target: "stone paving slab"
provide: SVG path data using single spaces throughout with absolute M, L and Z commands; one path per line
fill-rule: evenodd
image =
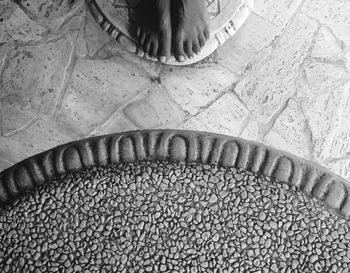
M 86 7 L 85 1 L 34 1 L 24 0 L 18 1 L 2 0 L 0 7 L 0 48 L 0 170 L 5 168 L 31 155 L 78 138 L 144 128 L 176 128 L 203 130 L 237 136 L 261 142 L 321 164 L 345 178 L 350 179 L 350 120 L 348 116 L 350 96 L 350 2 L 346 0 L 257 0 L 253 13 L 238 33 L 212 55 L 198 64 L 183 68 L 163 66 L 127 53 L 99 28 Z

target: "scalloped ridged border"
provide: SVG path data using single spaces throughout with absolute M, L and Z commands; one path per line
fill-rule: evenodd
M 43 184 L 49 183 L 51 179 L 58 175 L 94 166 L 104 166 L 115 163 L 124 163 L 145 160 L 168 160 L 178 162 L 196 162 L 204 164 L 217 164 L 221 166 L 241 168 L 251 172 L 265 175 L 296 186 L 309 195 L 322 201 L 348 219 L 350 218 L 350 200 L 349 195 L 350 183 L 343 179 L 331 173 L 324 168 L 310 162 L 255 142 L 248 141 L 238 138 L 202 132 L 171 130 L 146 130 L 142 131 L 133 131 L 86 139 L 62 145 L 29 158 L 7 169 L 0 173 L 0 204 L 5 204 Z
M 255 0 L 244 0 L 237 9 L 231 15 L 229 10 L 224 10 L 225 16 L 223 17 L 230 17 L 230 19 L 224 22 L 219 22 L 216 20 L 211 26 L 211 31 L 212 33 L 210 38 L 199 54 L 190 59 L 187 59 L 183 62 L 177 62 L 174 56 L 165 62 L 165 64 L 177 66 L 183 66 L 192 64 L 202 60 L 214 52 L 219 47 L 223 45 L 230 37 L 234 36 L 244 23 L 252 12 Z M 113 18 L 109 18 L 103 11 L 99 4 L 94 0 L 88 0 L 88 6 L 93 16 L 103 31 L 107 32 L 116 42 L 122 43 L 128 43 L 124 45 L 126 48 L 132 44 L 131 48 L 135 48 L 135 52 L 131 53 L 138 53 L 137 44 L 136 40 L 132 36 L 126 29 L 124 26 L 118 26 L 117 23 L 113 22 Z M 128 41 L 120 38 L 124 35 Z M 154 61 L 159 61 L 155 58 L 149 58 Z

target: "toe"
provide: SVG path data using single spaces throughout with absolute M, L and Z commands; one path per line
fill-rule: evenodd
M 160 35 L 159 55 L 161 62 L 165 62 L 168 57 L 170 57 L 171 51 L 171 37 L 170 33 L 166 32 L 167 31 L 162 31 Z
M 147 35 L 145 31 L 141 30 L 141 32 L 139 36 L 139 43 L 142 47 L 144 45 Z
M 149 54 L 150 49 L 152 40 L 151 40 L 149 36 L 147 36 L 143 44 L 143 49 L 146 54 Z
M 191 58 L 195 55 L 194 54 L 192 48 L 192 42 L 189 38 L 187 41 L 186 39 L 185 46 L 185 50 L 187 54 L 188 57 Z
M 150 45 L 149 55 L 152 57 L 156 57 L 158 52 L 158 40 L 156 39 L 152 39 L 151 46 Z
M 199 41 L 198 40 L 194 40 L 192 43 L 192 48 L 194 53 L 197 54 L 201 51 L 200 50 Z
M 210 38 L 210 33 L 208 28 L 207 25 L 204 29 L 203 33 L 205 38 L 208 39 Z
M 199 32 L 198 39 L 199 45 L 201 48 L 205 45 L 206 41 L 206 39 L 203 32 Z
M 176 36 L 179 38 L 176 38 L 176 44 L 175 48 L 176 56 L 177 61 L 182 62 L 186 59 L 185 58 L 184 43 L 183 40 L 181 36 Z
M 137 53 L 138 56 L 142 58 L 144 56 L 144 52 L 141 46 L 138 46 Z
M 139 39 L 140 39 L 141 29 L 140 27 L 137 27 L 136 33 L 136 37 Z

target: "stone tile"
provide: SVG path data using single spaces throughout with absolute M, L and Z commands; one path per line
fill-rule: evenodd
M 289 25 L 285 32 L 277 42 L 277 46 L 271 54 L 255 63 L 236 86 L 235 91 L 252 112 L 256 120 L 263 123 L 267 123 L 272 116 L 279 108 L 291 95 L 295 93 L 295 81 L 298 76 L 300 66 L 303 62 L 311 46 L 314 33 L 317 28 L 317 23 L 305 16 L 301 15 L 296 17 L 291 25 Z
M 348 46 L 350 46 L 350 2 L 346 0 L 336 0 L 332 1 L 324 0 L 307 0 L 304 5 L 302 11 L 303 12 L 319 21 L 320 23 L 328 26 L 333 32 L 338 39 L 343 42 Z
M 270 131 L 266 135 L 264 139 L 264 143 L 275 148 L 285 151 L 304 158 L 310 158 L 310 152 L 308 146 L 308 141 L 307 137 L 305 133 L 305 121 L 302 114 L 300 107 L 296 100 L 292 99 L 288 102 L 286 109 L 279 115 Z
M 312 53 L 311 57 L 322 59 L 333 62 L 341 60 L 343 56 L 341 45 L 337 39 L 333 34 L 331 30 L 327 27 L 322 26 L 320 29 L 316 38 L 314 47 Z
M 60 39 L 44 44 L 20 47 L 9 50 L 9 62 L 4 68 L 2 79 L 3 88 L 2 97 L 10 96 L 21 99 L 18 103 L 18 108 L 28 110 L 28 114 L 31 114 L 30 108 L 34 114 L 47 114 L 51 113 L 61 90 L 63 80 L 64 80 L 66 68 L 70 60 L 70 56 L 72 48 L 71 43 L 65 39 Z M 23 107 L 24 101 L 28 102 L 27 106 Z M 14 107 L 17 107 L 15 101 L 12 101 Z
M 329 26 L 332 30 L 337 39 L 342 43 L 348 47 L 350 47 L 350 24 L 345 25 L 341 25 L 331 24 Z
M 26 158 L 46 150 L 53 148 L 57 146 L 78 139 L 75 135 L 61 127 L 57 126 L 52 120 L 44 119 L 39 119 L 31 126 L 11 137 L 0 137 L 0 156 L 3 160 L 16 163 Z
M 10 0 L 0 1 L 0 8 L 1 12 L 0 17 L 0 42 L 9 42 L 14 40 L 26 42 L 31 41 L 37 41 L 42 39 L 42 35 L 46 32 L 46 29 L 35 22 L 28 17 L 13 1 Z
M 3 44 L 1 45 L 0 46 L 0 71 L 2 71 L 4 69 L 7 64 L 6 62 L 6 58 L 8 50 L 9 45 L 7 44 Z
M 255 12 L 264 18 L 270 21 L 278 27 L 283 28 L 291 18 L 296 11 L 299 7 L 303 0 L 259 0 L 255 1 L 254 12 Z
M 347 68 L 347 71 L 350 71 L 350 51 L 346 53 L 344 57 L 345 59 L 345 64 Z
M 307 61 L 303 66 L 304 72 L 305 70 L 306 80 L 308 84 L 308 89 L 303 91 L 308 95 L 316 96 L 322 93 L 333 90 L 338 87 L 343 85 L 347 81 L 349 80 L 349 75 L 345 70 L 343 65 L 334 64 L 317 62 L 318 61 Z
M 343 109 L 345 109 L 349 99 L 349 89 L 348 88 L 338 88 L 329 93 L 325 93 L 314 98 L 306 100 L 302 103 L 302 107 L 305 117 L 308 122 L 311 132 L 313 147 L 313 156 L 318 161 L 322 161 L 336 154 L 335 149 L 333 152 L 331 147 L 340 140 L 339 138 L 335 139 L 335 134 L 334 129 L 338 126 L 341 128 L 350 128 L 349 119 L 342 119 Z
M 137 48 L 135 44 L 130 40 L 124 36 L 122 36 L 118 42 L 112 40 L 103 46 L 100 50 L 96 51 L 94 55 L 94 59 L 103 59 L 110 58 L 114 56 L 122 57 L 124 59 L 128 62 L 142 69 L 147 72 L 149 76 L 155 81 L 159 81 L 160 76 L 163 66 L 160 62 L 149 60 L 145 57 L 141 58 L 136 54 Z
M 341 177 L 346 179 L 346 180 L 350 181 L 350 159 L 346 159 L 344 160 L 337 160 L 329 162 L 323 163 L 321 163 L 321 164 L 335 174 L 341 176 Z
M 56 1 L 38 0 L 34 1 L 28 0 L 19 0 L 18 3 L 22 8 L 27 11 L 31 18 L 40 24 L 48 26 L 52 29 L 56 29 L 63 23 L 66 18 L 70 16 L 72 11 L 79 5 L 84 1 L 82 0 L 78 0 L 74 1 L 68 0 Z
M 82 59 L 77 62 L 71 79 L 71 83 L 66 91 L 58 117 L 58 121 L 81 135 L 87 135 L 108 119 L 112 114 L 151 86 L 151 81 L 145 72 L 119 57 L 115 57 L 104 60 L 96 60 Z
M 312 17 L 315 18 L 323 24 L 339 24 L 343 25 L 350 24 L 350 2 L 347 0 L 331 0 L 333 1 L 325 0 L 306 0 L 304 6 L 303 4 L 302 12 L 307 14 Z
M 237 81 L 237 77 L 227 69 L 208 64 L 210 65 L 202 65 L 191 67 L 180 67 L 168 68 L 163 71 L 161 78 L 161 82 L 168 93 L 183 109 L 193 115 L 197 114 L 200 110 L 217 97 L 224 92 L 232 89 L 233 84 Z
M 261 142 L 263 141 L 259 134 L 259 124 L 254 120 L 249 120 L 247 123 L 240 136 L 242 138 L 253 141 L 257 141 Z
M 246 22 L 238 32 L 223 45 L 219 48 L 217 50 L 213 57 L 214 61 L 225 67 L 234 73 L 238 74 L 242 74 L 246 68 L 256 57 L 261 50 L 269 46 L 272 41 L 280 34 L 279 28 L 254 13 L 253 12 Z
M 138 129 L 136 125 L 131 122 L 124 114 L 125 113 L 121 112 L 116 115 L 113 116 L 103 127 L 98 133 L 99 135 L 103 135 L 117 133 L 127 131 L 136 130 Z
M 139 128 L 148 129 L 161 127 L 165 125 L 173 125 L 180 124 L 186 117 L 184 112 L 174 103 L 166 92 L 161 86 L 162 85 L 158 85 L 148 90 L 146 96 L 134 102 L 130 105 L 124 110 L 125 115 Z
M 1 135 L 6 136 L 14 134 L 18 130 L 19 130 L 29 124 L 36 116 L 32 114 L 33 110 L 29 101 L 28 98 L 19 97 L 18 95 L 8 95 L 0 100 L 1 125 Z
M 191 130 L 206 131 L 216 133 L 225 134 L 233 136 L 239 136 L 242 129 L 243 125 L 249 114 L 247 109 L 244 106 L 237 98 L 237 97 L 229 92 L 221 97 L 206 109 L 198 114 L 198 115 L 188 120 L 179 127 L 182 129 Z
M 2 158 L 1 157 L 1 153 L 0 155 L 0 172 L 12 166 L 13 164 L 14 166 L 14 163 L 6 160 Z
M 87 12 L 86 19 L 86 23 L 84 29 L 84 30 L 81 34 L 77 42 L 78 47 L 79 46 L 84 45 L 86 46 L 86 53 L 85 55 L 92 57 L 94 56 L 97 51 L 101 49 L 104 45 L 111 41 L 111 37 L 104 31 L 100 27 L 92 16 L 90 12 Z
M 335 105 L 335 114 L 332 121 L 332 131 L 328 135 L 324 136 L 325 140 L 324 144 L 320 153 L 322 159 L 326 158 L 327 159 L 341 158 L 348 157 L 350 154 L 350 96 L 350 83 L 349 83 L 339 90 L 342 90 L 334 93 L 335 98 L 339 102 Z

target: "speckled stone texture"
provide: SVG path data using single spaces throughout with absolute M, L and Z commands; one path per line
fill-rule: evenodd
M 35 193 L 24 197 L 0 210 L 0 258 L 0 272 L 90 272 L 347 272 L 350 264 L 350 223 L 315 199 L 304 194 L 297 187 L 239 169 L 218 167 L 214 165 L 169 163 L 165 161 L 155 162 L 144 161 L 139 163 L 129 163 L 86 169 L 78 173 L 63 175 Z

